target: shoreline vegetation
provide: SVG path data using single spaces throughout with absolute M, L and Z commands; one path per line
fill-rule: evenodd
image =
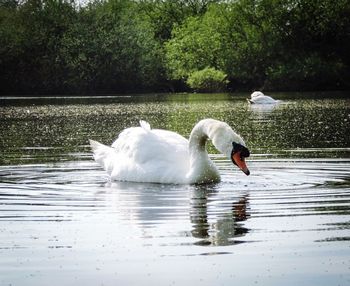
M 0 95 L 76 95 L 198 91 L 205 92 L 252 90 L 256 89 L 273 91 L 350 90 L 350 0 L 237 0 L 233 1 L 207 0 L 112 0 L 92 1 L 82 4 L 73 0 L 0 0 Z

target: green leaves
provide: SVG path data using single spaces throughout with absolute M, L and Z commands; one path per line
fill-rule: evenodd
M 227 75 L 224 72 L 208 67 L 205 69 L 191 73 L 186 81 L 190 88 L 200 92 L 217 92 L 224 91 L 228 82 L 226 79 Z
M 217 11 L 213 8 L 208 10 L 202 17 L 190 17 L 180 26 L 174 28 L 172 35 L 172 39 L 165 44 L 166 56 L 166 61 L 169 75 L 171 79 L 185 79 L 194 71 L 201 70 L 208 66 L 220 69 L 224 68 L 225 45 L 223 36 L 221 32 L 223 25 L 223 18 L 218 17 Z

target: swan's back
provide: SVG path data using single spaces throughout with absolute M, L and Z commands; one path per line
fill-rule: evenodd
M 260 91 L 256 91 L 251 94 L 251 99 L 249 99 L 249 102 L 253 104 L 273 104 L 277 102 L 278 101 L 269 96 L 265 95 L 261 92 Z
M 189 161 L 188 140 L 176 133 L 169 131 L 156 129 L 152 130 L 146 122 L 142 122 L 140 127 L 133 127 L 123 130 L 111 147 L 95 142 L 91 143 L 94 153 L 95 160 L 110 174 L 112 179 L 124 181 L 147 182 L 170 183 L 186 183 L 186 175 L 189 169 Z

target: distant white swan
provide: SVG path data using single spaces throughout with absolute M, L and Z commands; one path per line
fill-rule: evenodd
M 247 100 L 252 104 L 274 104 L 278 102 L 278 100 L 276 100 L 269 96 L 265 95 L 261 92 L 260 91 L 256 91 L 251 94 L 251 98 Z
M 232 161 L 236 165 L 248 176 L 250 173 L 245 163 L 245 158 L 250 156 L 249 150 L 245 146 L 243 139 L 236 133 L 232 129 L 228 124 L 214 119 L 204 119 L 196 124 L 191 133 L 189 140 L 174 132 L 165 130 L 155 129 L 151 129 L 150 124 L 144 121 L 140 121 L 140 127 L 133 127 L 123 130 L 111 147 L 102 144 L 92 140 L 89 141 L 94 154 L 94 158 L 107 172 L 110 175 L 112 180 L 140 182 L 166 183 L 183 184 L 199 184 L 216 182 L 220 182 L 220 176 L 218 170 L 209 157 L 205 147 L 207 139 L 210 139 L 216 148 L 222 153 L 228 156 Z

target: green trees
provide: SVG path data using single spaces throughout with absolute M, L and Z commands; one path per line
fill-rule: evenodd
M 155 39 L 150 23 L 138 15 L 138 9 L 133 1 L 119 0 L 111 0 L 107 2 L 97 2 L 90 3 L 85 7 L 77 7 L 74 3 L 63 0 L 28 0 L 19 5 L 15 3 L 14 8 L 7 8 L 1 5 L 0 38 L 0 65 L 1 75 L 0 84 L 2 93 L 89 93 L 120 92 L 138 90 L 157 87 L 162 71 L 162 57 L 160 44 Z
M 163 89 L 168 90 L 171 85 L 175 87 L 190 87 L 201 90 L 198 79 L 204 84 L 213 85 L 212 79 L 219 73 L 226 76 L 230 89 L 249 89 L 258 88 L 292 90 L 350 88 L 350 0 L 236 0 L 232 1 L 208 0 L 96 0 L 80 7 L 74 0 L 0 0 L 0 93 L 112 93 Z
M 0 54 L 1 88 L 6 91 L 23 92 L 39 92 L 59 88 L 64 76 L 64 65 L 62 56 L 60 53 L 61 40 L 70 25 L 74 16 L 74 8 L 70 3 L 60 0 L 47 0 L 43 1 L 37 0 L 29 0 L 20 5 L 16 1 L 13 8 L 8 9 L 1 7 Z
M 230 82 L 236 84 L 233 88 L 241 87 L 262 88 L 291 90 L 348 87 L 350 73 L 349 66 L 349 56 L 343 50 L 350 48 L 349 30 L 350 8 L 349 1 L 334 1 L 326 0 L 316 1 L 306 0 L 302 1 L 290 0 L 263 0 L 259 1 L 245 0 L 239 0 L 210 6 L 203 16 L 189 19 L 173 30 L 173 38 L 166 43 L 167 63 L 170 77 L 174 79 L 185 79 L 191 72 L 210 66 L 221 70 L 227 74 Z
M 350 2 L 346 0 L 334 1 L 329 0 L 315 1 L 300 1 L 291 0 L 285 1 L 274 18 L 276 36 L 281 52 L 269 67 L 267 71 L 267 77 L 272 87 L 277 88 L 292 89 L 294 85 L 302 89 L 311 89 L 336 88 L 340 86 L 350 86 L 346 83 L 350 80 L 349 65 L 349 54 L 343 51 L 350 49 Z
M 218 69 L 222 69 L 224 64 L 224 47 L 225 45 L 220 31 L 225 24 L 223 18 L 216 17 L 215 13 L 207 13 L 200 17 L 189 17 L 182 25 L 177 27 L 173 30 L 172 37 L 165 45 L 166 53 L 166 61 L 167 69 L 171 78 L 177 80 L 186 79 L 192 72 L 204 69 L 206 67 L 212 67 Z
M 134 3 L 130 1 L 113 0 L 106 3 L 93 3 L 78 13 L 80 18 L 70 28 L 63 39 L 61 52 L 64 56 L 68 74 L 67 83 L 73 89 L 79 91 L 119 92 L 149 88 L 157 86 L 161 71 L 161 61 L 160 44 L 155 40 L 153 31 L 148 23 L 142 17 L 138 17 L 137 10 Z
M 204 92 L 216 92 L 225 90 L 226 86 L 228 82 L 226 79 L 227 75 L 221 71 L 217 70 L 213 68 L 206 68 L 199 71 L 196 71 L 190 74 L 185 82 L 189 85 L 188 86 L 197 91 Z

